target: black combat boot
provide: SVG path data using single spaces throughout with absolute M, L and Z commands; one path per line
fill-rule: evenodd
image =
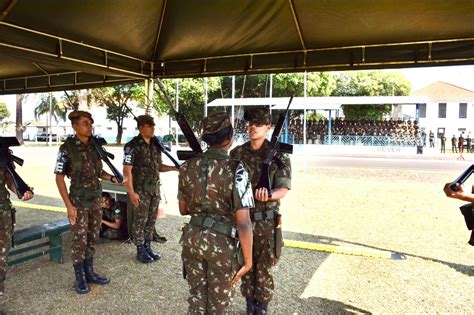
M 76 279 L 74 287 L 76 292 L 80 294 L 84 294 L 89 293 L 90 289 L 86 281 L 84 269 L 84 264 L 83 262 L 73 263 L 75 273 L 75 277 Z
M 144 246 L 145 245 L 137 245 L 137 260 L 143 263 L 150 263 L 154 261 L 152 257 L 148 254 Z
M 153 260 L 159 260 L 161 259 L 161 255 L 158 253 L 153 251 L 151 247 L 151 241 L 145 241 L 144 246 L 146 251 L 151 258 L 153 258 Z
M 246 298 L 247 307 L 246 310 L 246 314 L 249 315 L 253 315 L 255 314 L 256 306 L 256 300 L 252 298 Z
M 268 303 L 264 303 L 257 301 L 256 302 L 255 315 L 264 315 L 268 314 Z
M 88 283 L 92 283 L 101 285 L 105 285 L 111 282 L 110 281 L 109 279 L 103 276 L 101 276 L 94 272 L 93 267 L 93 257 L 91 256 L 92 257 L 87 257 L 84 261 L 84 267 L 86 280 Z

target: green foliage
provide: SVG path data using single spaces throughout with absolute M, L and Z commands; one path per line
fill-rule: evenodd
M 0 121 L 1 121 L 6 118 L 10 116 L 10 112 L 8 110 L 6 103 L 2 102 L 0 102 Z
M 322 114 L 318 113 L 311 112 L 307 114 L 307 117 L 306 115 L 308 121 L 317 121 L 324 120 L 325 118 Z
M 102 106 L 105 106 L 107 111 L 107 119 L 116 122 L 118 130 L 116 140 L 117 144 L 121 143 L 123 128 L 123 120 L 131 115 L 130 114 L 126 107 L 127 103 L 132 100 L 136 100 L 140 98 L 143 88 L 143 84 L 129 84 L 127 85 L 119 85 L 110 87 L 95 89 L 91 90 L 91 95 L 94 102 Z
M 409 95 L 411 87 L 409 81 L 399 72 L 373 71 L 356 71 L 341 73 L 337 76 L 336 88 L 332 91 L 333 96 L 401 96 Z M 384 115 L 390 113 L 392 105 L 361 105 L 357 106 L 351 105 L 346 106 L 342 106 L 344 115 L 348 119 L 382 119 Z
M 66 113 L 67 109 L 62 102 L 58 101 L 58 99 L 51 93 L 46 94 L 42 94 L 40 98 L 40 102 L 34 110 L 35 119 L 39 119 L 40 116 L 44 114 L 49 115 L 50 111 L 50 102 L 51 106 L 52 116 L 57 124 L 59 120 L 66 121 Z
M 188 121 L 191 127 L 195 130 L 199 125 L 200 121 L 203 117 L 204 113 L 204 107 L 205 99 L 204 78 L 187 78 L 185 79 L 164 79 L 162 82 L 168 94 L 173 102 L 173 106 L 176 106 L 176 80 L 179 80 L 179 93 L 178 110 L 186 115 Z M 165 99 L 163 93 L 155 93 L 154 109 L 161 113 L 167 113 L 173 117 L 173 113 Z M 219 88 L 220 82 L 219 78 L 208 78 L 208 94 L 215 94 Z

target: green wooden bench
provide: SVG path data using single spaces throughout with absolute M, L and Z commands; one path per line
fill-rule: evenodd
M 62 234 L 70 230 L 70 224 L 68 219 L 63 219 L 63 220 L 36 226 L 30 227 L 20 230 L 14 232 L 14 241 L 15 247 L 42 239 L 46 239 L 45 241 L 27 246 L 21 246 L 21 248 L 13 248 L 9 253 L 9 260 L 8 265 L 13 266 L 34 258 L 49 254 L 51 260 L 59 263 L 63 263 L 63 245 Z M 29 253 L 17 258 L 14 257 L 24 253 Z

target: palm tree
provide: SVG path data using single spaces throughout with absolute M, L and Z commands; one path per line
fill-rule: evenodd
M 66 114 L 67 110 L 62 102 L 58 102 L 58 100 L 50 93 L 45 95 L 41 96 L 41 100 L 37 107 L 35 108 L 34 113 L 36 119 L 38 119 L 41 115 L 50 113 L 50 104 L 51 106 L 51 113 L 57 124 L 61 118 L 62 121 L 66 121 Z

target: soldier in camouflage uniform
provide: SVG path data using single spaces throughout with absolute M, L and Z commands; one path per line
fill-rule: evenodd
M 161 151 L 155 141 L 157 140 L 154 134 L 155 124 L 152 117 L 148 115 L 142 115 L 137 117 L 137 122 L 139 134 L 124 146 L 124 175 L 128 179 L 127 186 L 128 195 L 133 208 L 133 222 L 131 234 L 132 239 L 137 248 L 137 260 L 143 263 L 148 263 L 161 259 L 160 254 L 153 251 L 151 245 L 157 216 L 156 212 L 158 208 L 160 200 L 160 180 L 159 173 L 178 170 L 173 166 L 166 165 L 162 163 Z
M 5 286 L 5 282 L 8 265 L 7 263 L 8 259 L 8 254 L 11 246 L 13 229 L 12 215 L 12 211 L 16 211 L 12 207 L 10 200 L 10 195 L 6 187 L 16 194 L 16 190 L 11 177 L 3 165 L 0 164 L 0 296 L 4 295 Z M 30 200 L 33 196 L 32 188 L 31 191 L 27 191 L 23 196 L 21 200 L 24 201 Z
M 248 208 L 255 206 L 247 173 L 241 162 L 229 159 L 228 150 L 232 143 L 232 136 L 233 130 L 227 113 L 217 113 L 204 118 L 202 122 L 203 133 L 202 139 L 209 144 L 209 149 L 202 154 L 190 159 L 180 167 L 178 194 L 180 214 L 185 215 L 191 215 L 191 220 L 183 229 L 182 243 L 183 247 L 182 258 L 185 272 L 190 288 L 189 306 L 188 314 L 223 314 L 231 301 L 235 285 L 242 276 L 252 267 L 252 228 Z M 239 239 L 242 246 L 244 264 L 241 268 L 242 260 L 238 256 L 240 252 L 237 248 Z
M 291 166 L 289 157 L 281 153 L 279 157 L 285 166 L 279 170 L 275 162 L 271 164 L 271 170 L 270 183 L 272 188 L 271 197 L 264 187 L 255 191 L 256 206 L 249 211 L 254 226 L 253 253 L 253 267 L 242 279 L 241 291 L 247 302 L 247 314 L 267 314 L 268 303 L 272 300 L 274 285 L 271 268 L 278 262 L 282 244 L 279 209 L 280 201 L 291 187 Z M 242 161 L 249 169 L 249 175 L 253 187 L 257 185 L 261 172 L 262 162 L 265 158 L 270 143 L 265 137 L 271 126 L 271 116 L 263 109 L 254 109 L 246 113 L 245 118 L 249 122 L 248 132 L 250 141 L 233 149 L 230 153 L 231 157 Z
M 116 178 L 102 169 L 102 163 L 99 156 L 90 140 L 92 133 L 93 120 L 90 113 L 82 111 L 75 111 L 70 113 L 68 117 L 71 121 L 75 133 L 75 137 L 70 137 L 60 146 L 55 169 L 57 187 L 67 209 L 67 214 L 71 223 L 72 238 L 71 253 L 75 274 L 75 289 L 77 293 L 82 294 L 90 292 L 89 283 L 104 285 L 110 282 L 107 278 L 96 274 L 93 269 L 93 256 L 95 252 L 94 246 L 98 237 L 102 218 L 101 205 L 101 185 L 99 179 L 108 180 L 114 183 L 119 183 Z M 65 182 L 65 175 L 71 179 L 69 194 Z
M 102 223 L 100 233 L 100 237 L 106 238 L 112 240 L 120 240 L 128 238 L 126 231 L 126 224 L 124 215 L 123 210 L 119 203 L 114 201 L 110 194 L 106 192 L 102 192 Z

